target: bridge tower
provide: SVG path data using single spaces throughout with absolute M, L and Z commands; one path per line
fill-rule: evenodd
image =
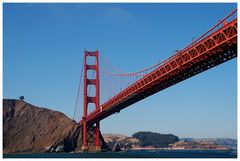
M 89 150 L 88 143 L 88 133 L 89 129 L 95 129 L 94 134 L 96 134 L 92 136 L 95 136 L 94 141 L 95 147 L 95 151 L 99 151 L 101 150 L 100 139 L 100 123 L 98 122 L 95 123 L 95 127 L 94 125 L 88 125 L 87 121 L 86 120 L 88 113 L 88 109 L 89 103 L 91 103 L 95 104 L 95 110 L 100 108 L 100 98 L 99 75 L 99 54 L 98 50 L 93 52 L 90 52 L 86 50 L 84 52 L 84 87 L 83 91 L 84 95 L 83 118 L 82 117 L 83 123 L 83 139 L 82 150 L 87 151 Z M 95 96 L 89 96 L 87 92 L 87 90 L 89 85 L 91 85 L 95 86 L 96 91 L 95 92 Z M 87 64 L 87 58 L 90 57 L 95 57 L 95 64 Z M 88 78 L 88 74 L 87 74 L 89 70 L 91 70 L 95 71 L 95 78 Z

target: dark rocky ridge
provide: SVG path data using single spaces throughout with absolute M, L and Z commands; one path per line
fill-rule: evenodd
M 67 152 L 74 151 L 76 152 L 81 150 L 82 142 L 82 127 L 76 122 L 72 120 L 62 113 L 44 108 L 37 107 L 20 100 L 8 99 L 4 99 L 3 102 L 3 153 L 24 153 L 28 152 L 30 153 L 53 152 Z M 103 149 L 107 149 L 106 144 L 101 135 L 101 144 Z M 94 150 L 93 141 L 89 145 L 89 149 L 93 151 Z

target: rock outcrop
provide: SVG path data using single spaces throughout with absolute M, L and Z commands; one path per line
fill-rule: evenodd
M 80 151 L 82 144 L 82 127 L 76 122 L 72 120 L 62 113 L 48 109 L 34 106 L 21 100 L 8 99 L 4 99 L 3 102 L 3 153 L 30 153 L 53 152 L 61 152 Z M 105 141 L 101 138 L 102 148 L 107 148 Z M 93 151 L 93 144 L 90 143 L 89 149 Z
M 115 151 L 128 150 L 136 148 L 140 148 L 141 147 L 140 145 L 140 141 L 138 139 L 122 135 L 116 134 L 103 134 L 103 137 L 105 141 L 107 144 L 107 145 L 111 151 Z

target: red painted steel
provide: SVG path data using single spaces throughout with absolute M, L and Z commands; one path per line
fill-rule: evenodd
M 83 126 L 85 121 L 89 125 L 93 124 L 126 107 L 157 92 L 195 75 L 233 58 L 237 56 L 237 18 L 235 18 L 231 21 L 227 22 L 228 18 L 236 13 L 237 10 L 235 10 L 225 18 L 218 23 L 216 25 L 203 35 L 201 36 L 188 46 L 178 52 L 174 55 L 162 62 L 160 66 L 116 95 L 109 100 L 102 104 L 102 105 L 80 122 Z
M 99 55 L 98 51 L 94 52 L 90 52 L 85 50 L 84 53 L 84 110 L 83 114 L 84 114 L 82 119 L 83 125 L 83 143 L 82 150 L 88 150 L 88 144 L 87 140 L 88 136 L 87 137 L 88 132 L 88 128 L 87 121 L 86 122 L 88 108 L 88 104 L 90 103 L 94 103 L 97 111 L 100 107 L 99 106 L 99 101 L 100 97 L 99 96 L 100 92 L 99 83 Z M 95 144 L 96 150 L 100 150 L 100 148 L 101 150 L 99 137 L 100 137 L 99 133 L 99 129 L 100 125 L 99 120 L 98 122 L 94 122 L 96 123 L 95 130 Z M 96 89 L 96 93 L 95 96 L 88 96 L 87 89 L 88 85 L 94 85 Z M 94 79 L 88 79 L 87 76 L 87 71 L 89 70 L 95 70 L 96 74 L 96 78 Z M 90 57 L 88 56 L 92 56 L 96 58 L 96 60 L 95 64 L 87 64 L 87 57 Z

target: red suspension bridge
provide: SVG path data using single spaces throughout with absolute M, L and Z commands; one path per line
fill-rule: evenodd
M 175 84 L 218 65 L 234 58 L 237 57 L 237 8 L 203 35 L 196 39 L 189 45 L 162 62 L 137 72 L 131 73 L 126 73 L 114 67 L 97 51 L 94 52 L 84 51 L 83 69 L 82 70 L 81 77 L 83 73 L 83 116 L 80 123 L 83 127 L 83 143 L 82 150 L 88 150 L 88 145 L 92 141 L 95 146 L 95 150 L 101 150 L 100 135 L 100 121 L 105 118 L 147 97 L 165 89 Z M 78 94 L 78 101 L 81 84 L 81 79 Z M 89 133 L 90 129 L 94 129 L 94 133 Z M 76 113 L 76 106 L 75 108 L 74 116 Z M 92 107 L 93 111 L 89 111 Z M 101 63 L 99 60 L 101 57 Z

